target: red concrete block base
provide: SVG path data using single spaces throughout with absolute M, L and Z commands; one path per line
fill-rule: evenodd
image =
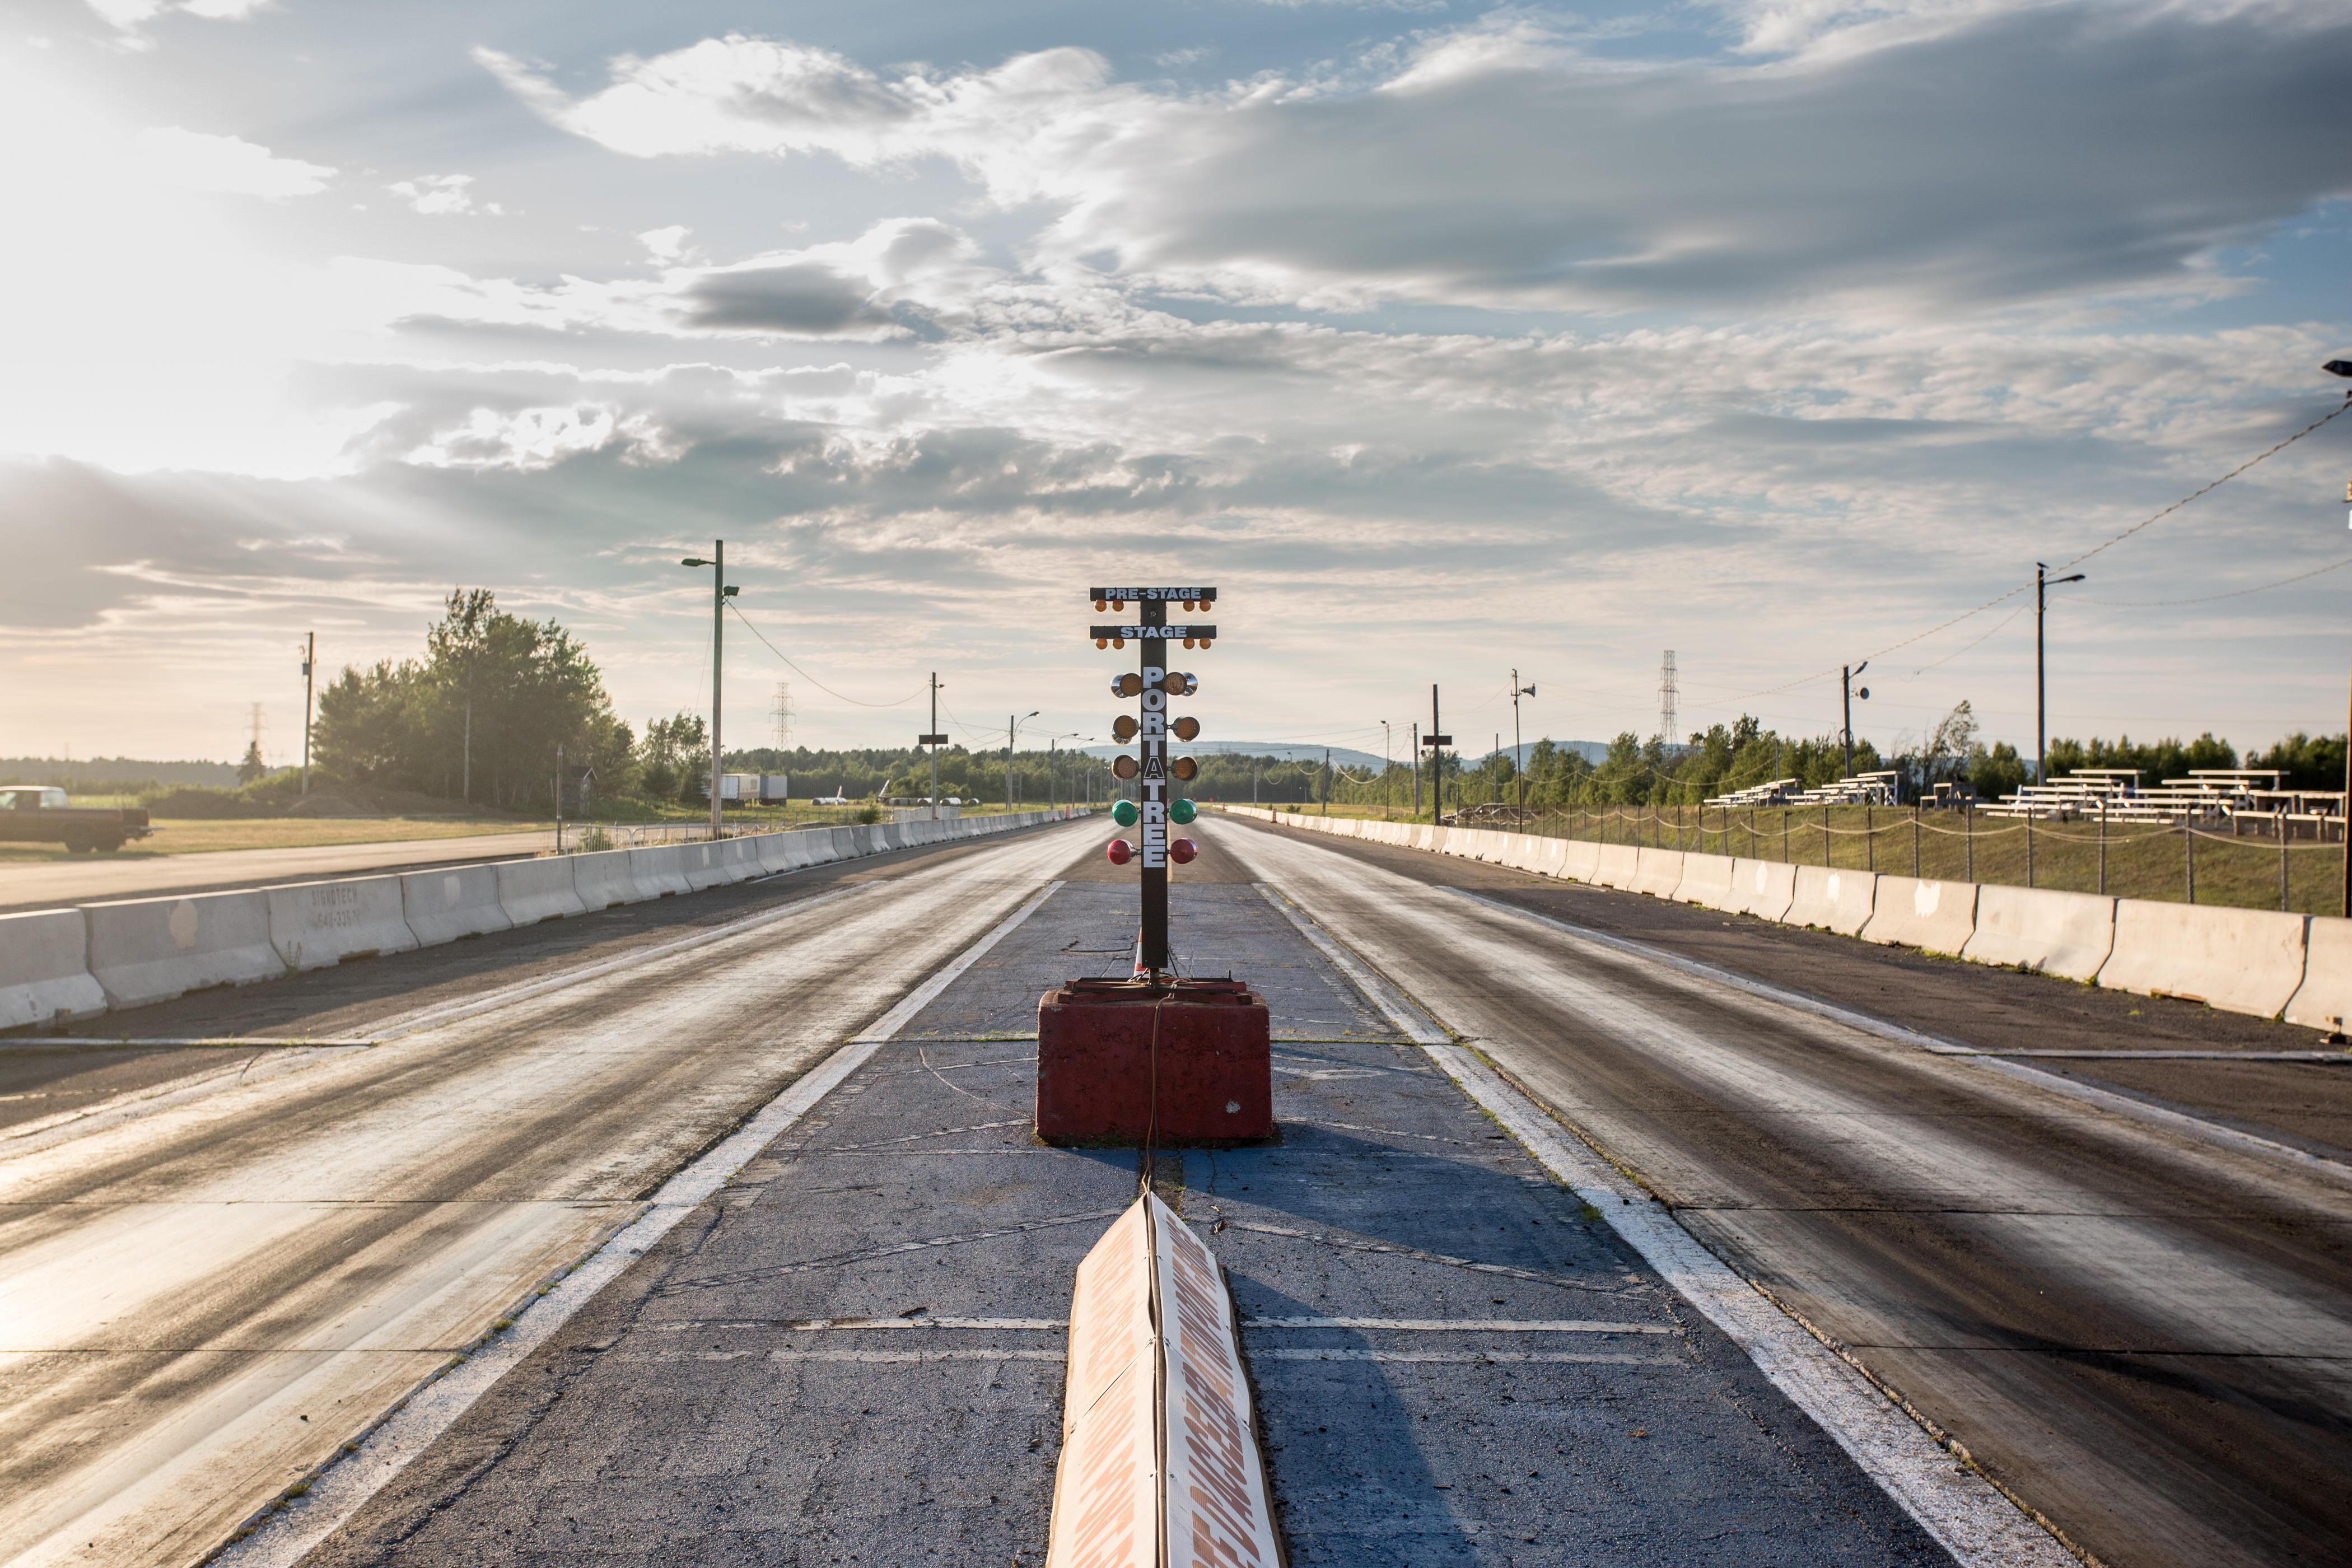
M 1047 1143 L 1140 1147 L 1152 1123 L 1156 1057 L 1157 1147 L 1220 1146 L 1265 1141 L 1276 1134 L 1271 1105 L 1270 1022 L 1265 1001 L 1243 982 L 1183 980 L 1158 986 L 1130 981 L 1077 980 L 1045 994 L 1040 1003 L 1036 1130 Z

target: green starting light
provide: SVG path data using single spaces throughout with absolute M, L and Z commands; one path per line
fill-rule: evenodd
M 1169 810 L 1170 820 L 1176 825 L 1191 824 L 1197 816 L 1197 807 L 1191 799 L 1179 799 L 1171 804 Z
M 1114 822 L 1120 827 L 1133 826 L 1139 817 L 1139 811 L 1136 803 L 1129 800 L 1120 800 L 1112 805 L 1111 813 Z

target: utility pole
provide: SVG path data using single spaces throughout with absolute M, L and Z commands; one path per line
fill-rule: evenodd
M 946 736 L 937 731 L 938 694 L 940 686 L 935 670 L 929 676 L 931 730 L 919 738 L 919 742 L 930 749 L 930 816 L 933 820 L 939 819 L 938 786 L 939 781 L 938 747 L 946 743 Z
M 2047 566 L 2037 562 L 2035 613 L 2036 655 L 2036 765 L 2034 782 L 2037 788 L 2047 784 L 2045 766 L 2045 712 L 2046 685 L 2044 674 L 2044 647 L 2043 626 L 2046 586 L 2053 583 L 2060 584 L 2084 581 L 2084 574 L 2079 573 L 2060 579 L 2046 579 Z
M 1851 779 L 1853 775 L 1853 740 L 1852 725 L 1852 705 L 1854 695 L 1853 679 L 1866 669 L 1869 661 L 1865 659 L 1860 666 L 1842 667 L 1842 688 L 1843 706 L 1843 735 L 1844 753 L 1845 777 Z M 1867 687 L 1861 689 L 1860 695 L 1867 700 L 1869 694 Z
M 1523 695 L 1531 697 L 1537 694 L 1535 686 L 1519 687 L 1517 668 L 1513 668 L 1511 677 L 1514 713 L 1514 748 L 1513 760 L 1515 778 L 1517 782 L 1516 804 L 1519 816 L 1524 816 L 1524 790 L 1522 736 L 1518 699 Z
M 563 851 L 563 807 L 564 745 L 559 742 L 556 747 L 556 763 L 554 801 L 555 826 L 555 851 L 560 856 Z
M 1326 747 L 1320 786 L 1322 815 L 1328 817 L 1331 771 L 1329 748 Z
M 727 599 L 737 595 L 738 589 L 725 584 L 723 540 L 714 541 L 714 558 L 685 558 L 680 563 L 692 569 L 707 565 L 714 567 L 712 675 L 709 789 L 711 837 L 716 840 L 722 832 L 721 773 L 721 716 L 723 640 L 723 616 Z
M 1421 807 L 1422 789 L 1422 766 L 1418 723 L 1416 720 L 1410 724 L 1411 743 L 1412 748 L 1412 818 L 1417 820 Z
M 310 792 L 310 784 L 315 652 L 315 632 L 306 634 L 306 648 L 301 669 L 305 679 L 305 715 L 301 792 L 305 797 Z
M 1452 737 L 1442 732 L 1439 706 L 1439 689 L 1436 683 L 1432 684 L 1432 730 L 1420 738 L 1420 744 L 1430 751 L 1432 777 L 1431 804 L 1433 826 L 1441 826 L 1443 811 L 1443 748 L 1451 744 Z

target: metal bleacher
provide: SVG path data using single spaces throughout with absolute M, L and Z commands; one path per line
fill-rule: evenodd
M 2277 769 L 2191 769 L 2188 776 L 2148 786 L 2139 785 L 2137 770 L 2112 768 L 2078 769 L 2040 785 L 2029 784 L 1983 810 L 1990 816 L 2052 820 L 2086 820 L 2113 822 L 2227 824 L 2234 835 L 2252 826 L 2267 837 L 2340 837 L 2346 813 L 2346 793 L 2282 788 Z

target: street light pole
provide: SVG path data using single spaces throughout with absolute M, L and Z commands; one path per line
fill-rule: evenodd
M 1016 804 L 1013 778 L 1013 759 L 1018 723 L 1027 717 L 1037 716 L 1038 710 L 1031 710 L 1028 714 L 1017 716 L 1008 715 L 1008 742 L 1006 756 L 1007 765 L 1006 789 L 1008 812 L 1013 810 Z
M 2352 712 L 2347 713 L 2347 779 L 2346 811 L 2339 824 L 2344 837 L 2345 851 L 2343 869 L 2341 915 L 2352 919 Z M 2328 361 L 2322 368 L 2330 374 L 2342 377 L 2352 377 L 2352 361 L 2339 360 Z M 2352 481 L 2347 481 L 2347 503 L 2352 506 Z M 2352 389 L 2347 392 L 2347 402 L 2352 402 Z
M 2034 783 L 2038 788 L 2047 784 L 2045 766 L 2046 686 L 2044 671 L 2044 643 L 2043 627 L 2046 586 L 2053 583 L 2062 584 L 2084 580 L 2084 574 L 2079 573 L 2060 579 L 2046 579 L 2047 566 L 2037 562 L 2035 614 L 2036 618 L 2036 764 Z
M 721 713 L 723 640 L 723 616 L 727 599 L 738 592 L 725 584 L 723 540 L 715 541 L 713 559 L 687 557 L 680 563 L 692 569 L 707 565 L 714 568 L 712 677 L 712 691 L 710 722 L 710 776 L 709 788 L 711 837 L 715 841 L 722 832 L 721 774 Z
M 1517 682 L 1517 674 L 1515 668 L 1511 675 L 1514 712 L 1514 775 L 1517 785 L 1516 803 L 1519 816 L 1524 816 L 1524 778 L 1522 758 L 1522 738 L 1520 726 L 1519 698 L 1523 695 L 1533 697 L 1537 692 L 1533 684 L 1521 689 Z
M 310 792 L 310 785 L 315 655 L 315 632 L 306 634 L 306 649 L 301 669 L 305 679 L 305 717 L 301 794 L 306 797 Z

